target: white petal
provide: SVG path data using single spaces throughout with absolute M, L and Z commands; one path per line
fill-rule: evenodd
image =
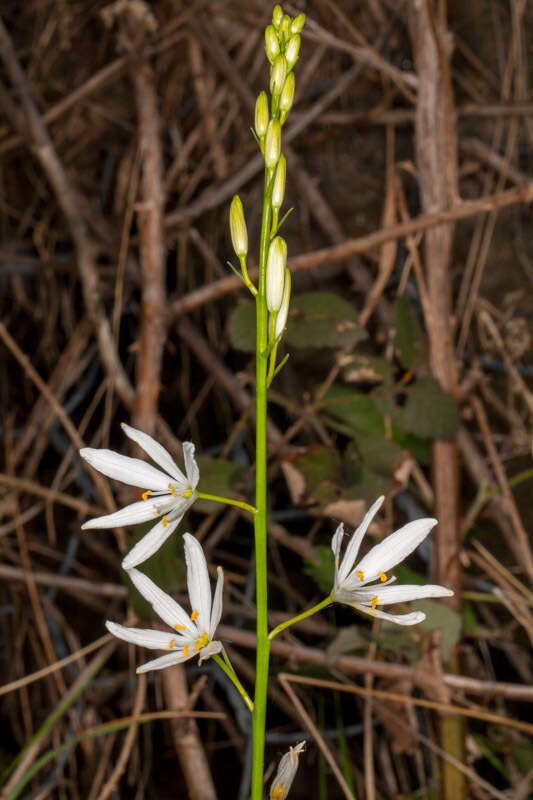
M 198 466 L 194 457 L 195 447 L 193 443 L 187 442 L 183 442 L 183 452 L 186 474 L 191 487 L 191 488 L 195 489 L 199 481 L 200 475 Z
M 141 646 L 152 649 L 169 649 L 172 641 L 176 636 L 162 631 L 131 628 L 110 621 L 106 621 L 106 627 L 110 633 L 123 640 Z
M 370 550 L 357 566 L 357 570 L 363 573 L 365 582 L 375 579 L 379 572 L 387 573 L 392 568 L 402 561 L 422 542 L 437 523 L 436 519 L 424 518 L 409 523 L 390 535 Z
M 339 559 L 341 546 L 344 535 L 344 526 L 342 521 L 338 526 L 334 534 L 332 539 L 331 546 L 334 556 L 335 560 L 335 576 L 334 585 L 336 586 L 338 582 Z
M 138 444 L 156 464 L 163 468 L 162 469 L 181 483 L 185 483 L 185 477 L 170 454 L 165 448 L 149 435 L 126 424 L 122 423 L 121 427 L 127 436 Z
M 197 634 L 196 628 L 185 611 L 174 599 L 155 584 L 148 576 L 136 569 L 130 569 L 128 574 L 136 588 L 150 604 L 159 617 L 171 627 L 177 630 L 175 626 L 180 626 L 186 630 L 180 633 L 178 630 L 178 635 L 185 636 L 189 639 L 196 638 Z
M 158 516 L 152 502 L 148 501 L 139 501 L 124 507 L 116 512 L 98 517 L 87 521 L 82 525 L 82 529 L 109 528 L 124 526 L 144 522 L 155 518 Z
M 360 611 L 369 615 L 389 621 L 402 626 L 408 626 L 417 624 L 423 621 L 426 616 L 423 612 L 417 611 L 405 614 L 395 615 L 388 613 L 378 609 L 373 610 L 368 607 L 363 605 L 353 604 L 353 607 Z
M 122 562 L 122 568 L 128 570 L 147 560 L 151 555 L 155 553 L 174 531 L 183 517 L 183 514 L 175 519 L 164 523 L 162 519 L 152 527 L 150 531 L 131 549 Z
M 374 503 L 366 513 L 361 523 L 352 536 L 347 548 L 339 570 L 338 580 L 341 584 L 347 577 L 357 557 L 362 540 L 367 531 L 370 524 L 374 517 L 381 507 L 385 499 L 382 494 Z
M 185 533 L 184 536 L 188 591 L 192 610 L 198 612 L 196 625 L 200 633 L 209 632 L 211 612 L 211 589 L 207 565 L 201 544 L 190 533 Z
M 149 671 L 162 669 L 177 664 L 184 662 L 191 658 L 193 654 L 185 656 L 182 651 L 174 651 L 164 655 L 150 661 L 136 668 L 136 673 L 139 674 Z
M 269 797 L 284 800 L 288 795 L 298 768 L 299 756 L 305 746 L 305 740 L 294 747 L 290 748 L 289 752 L 284 754 L 280 760 L 277 772 L 271 786 Z
M 436 585 L 398 585 L 365 587 L 357 590 L 353 593 L 357 600 L 367 602 L 376 597 L 378 605 L 409 601 L 426 598 L 452 596 L 454 592 L 442 586 Z
M 223 569 L 219 566 L 217 570 L 218 575 L 211 613 L 209 630 L 208 630 L 210 640 L 214 637 L 217 628 L 222 614 L 223 594 L 224 576 Z
M 199 651 L 199 664 L 203 661 L 220 652 L 222 648 L 222 644 L 218 641 L 213 641 L 204 647 Z
M 94 468 L 108 477 L 118 480 L 130 485 L 155 491 L 168 490 L 169 477 L 154 467 L 139 459 L 131 458 L 106 449 L 84 448 L 80 450 L 80 455 Z

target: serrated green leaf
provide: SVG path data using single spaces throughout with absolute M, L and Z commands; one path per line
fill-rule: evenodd
M 244 467 L 232 461 L 204 456 L 198 456 L 197 460 L 200 472 L 199 490 L 203 492 L 230 498 L 236 498 L 240 496 L 238 488 L 244 477 Z M 219 505 L 212 501 L 200 499 L 194 503 L 194 510 L 203 513 L 210 513 Z
M 401 465 L 405 458 L 405 453 L 399 445 L 381 436 L 377 436 L 362 434 L 355 434 L 354 439 L 359 455 L 365 467 L 377 473 L 387 476 L 393 476 L 396 471 Z
M 339 384 L 333 384 L 328 390 L 321 403 L 321 408 L 331 417 L 347 426 L 355 432 L 359 433 L 379 436 L 385 433 L 383 416 L 376 407 L 372 397 L 352 390 Z
M 306 348 L 313 347 L 320 348 L 353 345 L 367 337 L 366 331 L 358 327 L 356 311 L 351 304 L 336 294 L 324 292 L 307 292 L 294 297 L 291 301 L 286 337 L 287 343 L 296 348 Z
M 436 380 L 428 376 L 420 378 L 406 390 L 407 394 L 407 401 L 398 420 L 401 428 L 420 437 L 430 439 L 438 438 L 443 439 L 449 439 L 455 436 L 460 422 L 457 404 L 452 396 L 442 392 Z
M 314 562 L 304 557 L 304 572 L 314 580 L 320 590 L 328 595 L 332 590 L 334 579 L 334 558 L 333 553 L 330 547 L 322 545 L 315 546 L 318 561 Z
M 240 302 L 233 310 L 230 316 L 229 331 L 231 344 L 235 349 L 251 353 L 255 352 L 256 348 L 256 309 L 254 303 L 246 302 Z
M 395 482 L 393 478 L 374 471 L 368 467 L 361 461 L 354 448 L 349 447 L 344 455 L 343 461 L 348 487 L 343 493 L 342 498 L 348 500 L 364 499 L 368 505 L 370 505 L 382 494 L 386 495 L 393 487 Z
M 403 430 L 394 423 L 391 426 L 392 439 L 401 447 L 406 450 L 422 465 L 429 465 L 431 461 L 431 446 L 428 440 L 407 432 Z
M 407 369 L 414 371 L 427 362 L 428 354 L 427 342 L 416 313 L 410 301 L 405 297 L 399 297 L 395 303 L 394 346 L 401 364 Z
M 335 451 L 321 446 L 315 446 L 292 460 L 290 464 L 303 475 L 305 482 L 305 494 L 307 499 L 313 501 L 321 507 L 326 506 L 337 498 L 339 494 L 339 485 L 341 480 L 340 467 L 340 461 Z

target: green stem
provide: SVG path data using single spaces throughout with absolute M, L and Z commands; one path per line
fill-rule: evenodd
M 266 432 L 267 410 L 267 376 L 268 314 L 265 297 L 266 283 L 266 267 L 270 237 L 271 220 L 272 170 L 265 169 L 264 191 L 260 241 L 258 293 L 256 297 L 256 318 L 257 322 L 256 337 L 256 504 L 257 512 L 254 518 L 256 573 L 256 602 L 257 610 L 256 625 L 257 639 L 256 662 L 256 676 L 253 717 L 253 744 L 252 767 L 251 800 L 263 800 L 263 786 L 264 754 L 270 643 L 268 636 L 267 545 L 267 451 Z
M 273 640 L 277 635 L 287 628 L 300 621 L 322 610 L 334 602 L 330 594 L 329 596 L 322 601 L 311 608 L 292 618 L 280 624 L 270 632 L 269 637 L 268 635 L 269 640 Z
M 232 666 L 225 663 L 225 661 L 217 654 L 212 656 L 213 659 L 225 673 L 237 689 L 243 700 L 250 711 L 253 713 L 254 705 L 239 679 Z
M 245 510 L 255 515 L 257 513 L 257 509 L 253 506 L 245 502 L 232 499 L 220 496 L 197 491 L 196 494 L 197 498 L 235 506 Z

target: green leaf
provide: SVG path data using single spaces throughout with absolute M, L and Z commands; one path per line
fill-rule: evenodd
M 326 505 L 338 497 L 339 493 L 338 486 L 341 480 L 340 467 L 340 461 L 335 451 L 322 446 L 314 446 L 304 453 L 291 460 L 291 466 L 298 470 L 303 476 L 305 481 L 305 492 L 306 498 L 322 506 Z
M 461 632 L 461 616 L 455 611 L 440 601 L 429 599 L 425 599 L 409 605 L 415 610 L 423 611 L 426 615 L 426 619 L 419 625 L 424 629 L 430 631 L 435 630 L 439 630 L 441 635 L 440 644 L 441 654 L 443 661 L 447 661 L 451 655 L 451 649 L 458 642 Z
M 463 604 L 462 627 L 464 635 L 475 635 L 478 627 L 478 620 L 472 603 L 465 600 Z
M 200 455 L 197 459 L 201 477 L 199 488 L 203 492 L 230 498 L 238 498 L 240 494 L 237 488 L 242 482 L 245 471 L 244 467 L 232 461 Z M 203 513 L 210 513 L 220 505 L 215 502 L 202 499 L 195 501 L 194 510 Z
M 354 438 L 357 449 L 365 468 L 368 468 L 374 472 L 388 476 L 393 476 L 397 469 L 400 467 L 406 456 L 404 450 L 396 443 L 380 436 L 358 434 Z
M 347 426 L 354 432 L 379 436 L 385 434 L 385 428 L 382 414 L 376 407 L 372 397 L 343 386 L 339 384 L 333 384 L 329 389 L 321 402 L 321 406 L 329 416 Z
M 229 331 L 231 344 L 235 349 L 251 353 L 255 352 L 256 348 L 256 309 L 254 303 L 246 302 L 240 302 L 234 309 L 230 316 Z
M 344 462 L 348 487 L 343 493 L 342 498 L 348 500 L 364 499 L 369 507 L 381 494 L 385 495 L 393 488 L 395 481 L 390 477 L 374 471 L 363 464 L 354 460 L 353 453 L 348 450 L 345 455 Z
M 354 625 L 350 625 L 340 629 L 335 637 L 326 649 L 327 659 L 329 663 L 333 663 L 341 656 L 360 651 L 368 647 L 368 635 L 365 635 L 366 629 L 360 626 Z M 331 591 L 331 585 L 327 592 Z
M 356 352 L 345 356 L 342 360 L 342 373 L 344 380 L 348 383 L 381 383 L 392 378 L 396 370 L 395 365 L 383 358 Z
M 334 579 L 334 558 L 333 553 L 330 547 L 318 544 L 315 548 L 318 560 L 315 562 L 304 557 L 304 572 L 308 575 L 313 578 L 319 589 L 328 595 L 332 590 Z
M 392 425 L 392 439 L 401 447 L 406 450 L 422 465 L 429 465 L 431 461 L 431 446 L 428 440 L 407 432 L 403 430 L 394 423 Z
M 414 371 L 426 363 L 428 358 L 427 343 L 417 315 L 410 301 L 405 297 L 399 297 L 395 303 L 394 346 L 401 364 L 407 369 Z
M 153 556 L 143 563 L 141 569 L 158 586 L 166 592 L 177 592 L 185 586 L 185 564 L 182 535 L 187 529 L 186 523 L 182 523 Z M 123 578 L 128 588 L 129 596 L 129 601 L 135 612 L 142 619 L 153 619 L 154 613 L 150 605 L 133 585 L 127 574 L 123 572 Z M 135 527 L 131 542 L 132 548 L 153 526 L 155 522 L 147 522 Z
M 404 430 L 423 438 L 432 439 L 436 438 L 445 439 L 453 438 L 457 431 L 460 422 L 457 404 L 452 396 L 443 392 L 433 377 L 420 377 L 412 386 L 408 387 L 406 404 L 402 411 L 399 423 Z
M 287 343 L 296 348 L 304 348 L 315 347 L 320 348 L 353 345 L 367 337 L 366 331 L 358 327 L 356 311 L 350 303 L 334 294 L 323 292 L 309 292 L 295 296 L 291 301 L 286 337 Z
M 517 767 L 522 774 L 528 774 L 533 768 L 533 740 L 521 735 L 519 743 L 512 743 L 510 747 L 512 755 Z

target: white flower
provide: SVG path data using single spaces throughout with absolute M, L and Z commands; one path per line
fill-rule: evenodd
M 94 468 L 108 477 L 145 489 L 141 500 L 112 513 L 90 520 L 83 525 L 82 529 L 107 528 L 136 524 L 161 517 L 159 521 L 132 549 L 122 561 L 123 569 L 130 569 L 149 558 L 170 536 L 196 498 L 196 489 L 199 479 L 199 470 L 194 457 L 194 445 L 189 442 L 182 443 L 186 477 L 180 470 L 167 450 L 150 436 L 123 423 L 122 427 L 127 436 L 138 444 L 163 471 L 159 470 L 142 460 L 125 456 L 107 449 L 82 448 L 80 455 Z
M 137 668 L 137 673 L 160 669 L 184 662 L 198 654 L 200 662 L 219 652 L 222 648 L 221 643 L 213 638 L 219 623 L 222 611 L 223 573 L 222 567 L 218 567 L 218 576 L 213 602 L 206 560 L 200 543 L 187 532 L 184 536 L 188 591 L 192 612 L 190 616 L 174 599 L 162 590 L 148 577 L 136 569 L 129 570 L 128 575 L 140 593 L 146 598 L 160 618 L 173 629 L 172 634 L 157 630 L 148 630 L 126 627 L 110 621 L 106 621 L 106 627 L 116 637 L 143 647 L 172 651 Z
M 439 585 L 406 585 L 392 586 L 395 577 L 388 578 L 387 572 L 406 558 L 425 538 L 437 523 L 436 519 L 424 518 L 409 523 L 387 537 L 371 549 L 358 564 L 355 564 L 361 542 L 371 522 L 384 500 L 383 495 L 373 504 L 352 536 L 339 566 L 341 542 L 345 532 L 342 522 L 338 527 L 332 539 L 332 548 L 335 558 L 335 576 L 332 596 L 334 600 L 351 606 L 362 612 L 402 625 L 413 625 L 425 620 L 425 613 L 418 611 L 406 614 L 395 615 L 379 610 L 376 606 L 425 598 L 451 596 L 454 592 Z
M 289 752 L 283 755 L 280 761 L 276 775 L 270 789 L 270 800 L 285 800 L 289 792 L 298 768 L 299 758 L 300 753 L 304 750 L 306 742 L 302 741 L 294 747 L 290 747 Z

